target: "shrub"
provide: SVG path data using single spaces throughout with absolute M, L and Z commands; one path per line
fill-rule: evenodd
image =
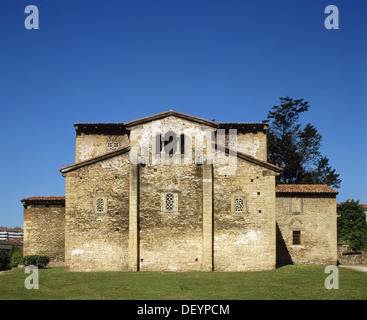
M 22 249 L 18 248 L 20 247 L 15 247 L 13 246 L 9 253 L 9 266 L 12 267 L 16 267 L 20 264 L 22 263 L 23 253 Z
M 31 265 L 35 265 L 38 268 L 42 268 L 46 266 L 49 262 L 49 257 L 44 255 L 26 255 L 28 256 L 24 256 L 22 260 L 23 265 L 27 266 Z

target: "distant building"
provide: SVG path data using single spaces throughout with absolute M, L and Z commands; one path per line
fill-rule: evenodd
M 17 228 L 12 228 L 0 227 L 0 250 L 10 250 L 14 246 L 22 249 L 23 245 L 23 229 L 16 227 Z
M 13 240 L 23 239 L 23 230 L 20 228 L 12 228 L 0 227 L 0 241 Z

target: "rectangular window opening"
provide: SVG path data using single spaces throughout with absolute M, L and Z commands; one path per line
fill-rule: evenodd
M 293 231 L 293 245 L 301 245 L 301 231 Z

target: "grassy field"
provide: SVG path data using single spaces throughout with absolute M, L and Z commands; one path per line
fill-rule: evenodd
M 286 266 L 275 270 L 256 272 L 188 272 L 180 273 L 158 272 L 140 272 L 136 273 L 120 272 L 91 272 L 87 273 L 75 272 L 68 272 L 61 268 L 51 268 L 39 270 L 39 290 L 29 290 L 25 288 L 24 283 L 27 276 L 24 269 L 15 269 L 0 273 L 0 299 L 23 300 L 79 300 L 100 300 L 105 299 L 118 300 L 256 300 L 260 299 L 283 300 L 291 299 L 296 300 L 367 300 L 367 273 L 339 268 L 339 289 L 325 289 L 324 282 L 328 274 L 324 273 L 325 268 L 318 266 Z

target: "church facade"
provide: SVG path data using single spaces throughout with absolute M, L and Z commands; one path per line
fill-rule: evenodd
M 76 137 L 75 163 L 58 169 L 65 178 L 65 196 L 53 197 L 31 197 L 22 199 L 24 210 L 24 254 L 48 254 L 52 265 L 61 265 L 70 270 L 79 271 L 226 271 L 269 270 L 283 264 L 337 264 L 336 213 L 336 191 L 325 185 L 276 185 L 276 176 L 283 170 L 267 161 L 266 135 L 268 123 L 220 123 L 173 111 L 169 111 L 124 123 L 75 123 Z

